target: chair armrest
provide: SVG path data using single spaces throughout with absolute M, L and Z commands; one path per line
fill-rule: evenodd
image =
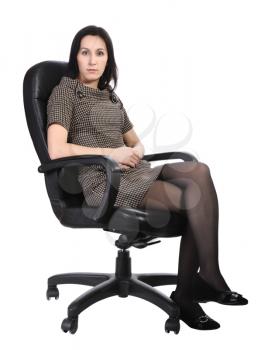
M 185 161 L 191 161 L 198 162 L 197 158 L 191 154 L 186 152 L 167 152 L 163 153 L 159 153 L 144 155 L 143 159 L 149 161 L 165 160 L 170 159 L 182 159 Z
M 101 205 L 97 208 L 86 208 L 85 215 L 90 219 L 98 223 L 102 223 L 108 221 L 113 211 L 120 183 L 121 170 L 116 161 L 114 161 L 110 156 L 94 155 L 86 155 L 82 156 L 73 156 L 60 158 L 48 161 L 47 163 L 41 164 L 38 168 L 39 173 L 46 173 L 59 170 L 63 168 L 72 167 L 77 167 L 95 165 L 93 164 L 104 166 L 106 173 L 106 188 L 102 198 Z M 197 162 L 197 159 L 191 154 L 183 152 L 168 152 L 164 153 L 160 153 L 145 155 L 142 159 L 149 161 L 165 160 L 170 159 L 182 159 L 186 161 L 192 161 Z
M 107 181 L 106 182 L 106 188 L 104 194 L 102 198 L 101 205 L 97 208 L 87 208 L 84 212 L 86 216 L 90 219 L 95 221 L 99 223 L 103 223 L 109 219 L 113 211 L 113 206 L 115 202 L 120 182 L 121 170 L 116 161 L 114 161 L 111 157 L 107 156 L 97 155 L 86 155 L 82 156 L 73 156 L 60 158 L 52 160 L 46 163 L 42 164 L 37 168 L 40 173 L 46 173 L 69 167 L 77 167 L 95 165 L 100 165 L 105 168 Z

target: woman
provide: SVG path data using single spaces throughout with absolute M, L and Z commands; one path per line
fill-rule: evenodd
M 188 225 L 181 239 L 179 262 L 178 279 L 176 290 L 172 292 L 171 297 L 180 307 L 182 320 L 192 328 L 204 330 L 220 328 L 218 323 L 205 314 L 198 302 L 214 301 L 228 305 L 245 305 L 248 301 L 239 294 L 231 291 L 220 272 L 218 260 L 218 200 L 208 166 L 203 163 L 185 162 L 165 164 L 152 168 L 149 162 L 143 160 L 144 148 L 137 135 L 121 101 L 114 91 L 117 84 L 117 71 L 112 42 L 107 32 L 101 27 L 89 26 L 80 30 L 73 39 L 67 73 L 62 78 L 59 84 L 55 86 L 48 100 L 47 111 L 48 118 L 47 127 L 48 149 L 51 159 L 69 156 L 91 154 L 111 156 L 122 169 L 119 190 L 114 206 L 141 208 L 163 208 L 188 216 Z M 99 206 L 105 188 L 106 178 L 104 169 L 98 165 L 83 167 L 79 172 L 79 178 L 87 204 L 91 206 Z M 112 79 L 114 83 L 114 88 L 109 84 Z

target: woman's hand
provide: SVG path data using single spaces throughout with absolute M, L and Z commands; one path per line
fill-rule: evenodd
M 140 155 L 137 149 L 131 147 L 123 146 L 124 147 L 120 147 L 113 149 L 111 153 L 109 154 L 122 168 L 127 169 L 131 167 L 136 167 L 140 160 Z

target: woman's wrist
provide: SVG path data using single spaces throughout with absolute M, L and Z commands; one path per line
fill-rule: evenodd
M 145 150 L 144 151 L 144 146 L 140 143 L 139 143 L 132 148 L 135 149 L 137 152 L 141 160 L 143 158 Z

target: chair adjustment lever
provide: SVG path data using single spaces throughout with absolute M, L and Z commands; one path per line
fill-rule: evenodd
M 155 243 L 159 243 L 161 242 L 159 239 L 158 241 L 154 241 L 149 243 L 145 242 L 139 242 L 132 244 L 135 248 L 144 248 L 150 245 L 157 244 Z

